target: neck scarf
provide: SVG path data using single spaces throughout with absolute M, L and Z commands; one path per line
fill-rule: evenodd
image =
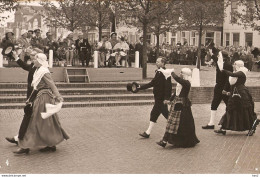
M 50 73 L 49 69 L 47 67 L 41 66 L 40 68 L 36 69 L 36 70 L 33 76 L 33 80 L 31 86 L 33 86 L 34 89 L 37 90 L 37 86 L 41 80 L 44 75 L 44 74 L 49 73 Z
M 238 77 L 231 77 L 230 75 L 229 80 L 230 85 L 234 85 L 237 81 Z M 247 74 L 248 69 L 245 67 L 241 67 L 236 71 L 233 72 L 235 73 L 240 71 L 243 72 L 246 76 Z

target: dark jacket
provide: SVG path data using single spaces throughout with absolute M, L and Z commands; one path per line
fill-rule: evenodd
M 90 43 L 89 45 L 88 39 L 83 39 L 83 42 L 78 42 L 81 40 L 77 39 L 76 42 L 76 48 L 79 52 L 83 51 L 87 51 L 90 52 L 91 48 Z
M 28 74 L 27 85 L 28 83 L 27 88 L 27 99 L 28 99 L 32 92 L 33 88 L 31 85 L 33 78 L 34 73 L 36 69 L 36 67 L 33 67 L 33 64 L 27 64 L 20 59 L 18 59 L 17 62 L 20 67 L 29 72 Z
M 216 82 L 218 86 L 223 88 L 225 91 L 229 91 L 230 90 L 229 77 L 225 72 L 220 71 L 220 70 L 217 63 L 218 59 L 217 55 L 218 55 L 219 50 L 215 50 L 217 51 L 213 51 L 213 55 L 212 58 L 216 64 Z M 225 62 L 224 60 L 223 69 L 225 70 L 229 70 L 227 71 L 233 72 L 233 68 L 231 64 L 227 59 Z
M 156 72 L 155 76 L 152 80 L 152 81 L 147 84 L 141 86 L 140 89 L 141 90 L 147 89 L 153 87 L 153 92 L 155 100 L 169 100 L 171 96 L 172 88 L 171 77 L 169 77 L 166 81 L 165 77 L 162 72 L 156 70 Z M 164 67 L 163 69 L 165 69 Z
M 142 57 L 143 53 L 143 44 L 141 44 L 140 42 L 136 44 L 135 47 L 135 51 L 139 51 L 139 57 L 141 57 L 142 59 L 143 55 Z

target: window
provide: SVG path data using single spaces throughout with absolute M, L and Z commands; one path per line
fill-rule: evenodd
M 240 33 L 233 33 L 233 43 L 234 47 L 239 47 Z
M 95 40 L 95 34 L 93 33 L 88 33 L 88 39 L 90 44 L 94 44 Z
M 194 31 L 191 32 L 191 38 L 190 36 L 191 41 L 190 39 L 190 45 L 191 45 L 195 46 L 196 44 L 196 32 Z
M 229 46 L 230 44 L 230 33 L 226 33 L 226 42 L 225 46 Z
M 150 45 L 151 41 L 151 35 L 147 35 L 147 41 Z
M 214 42 L 214 32 L 206 32 L 205 44 L 207 45 L 212 42 Z
M 181 32 L 181 44 L 183 45 L 187 45 L 188 43 L 189 36 L 189 32 L 185 31 L 183 32 Z
M 176 44 L 177 39 L 177 35 L 176 32 L 172 32 L 171 41 L 171 45 L 175 46 Z
M 167 40 L 167 36 L 166 31 L 163 35 L 163 43 L 165 44 Z
M 186 40 L 186 34 L 185 36 L 186 33 L 185 32 L 181 32 L 181 44 L 185 44 L 184 43 Z
M 232 0 L 231 3 L 231 23 L 235 23 L 237 20 L 237 19 L 234 14 L 237 10 L 238 8 L 237 0 Z
M 252 46 L 253 38 L 253 33 L 245 33 L 245 46 L 248 47 L 248 46 L 251 47 Z

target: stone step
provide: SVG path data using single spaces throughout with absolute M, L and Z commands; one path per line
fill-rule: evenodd
M 80 95 L 82 96 L 74 95 L 67 95 L 63 96 L 65 102 L 87 102 L 94 101 L 92 102 L 103 101 L 108 101 L 127 100 L 149 100 L 154 98 L 153 95 L 154 94 L 116 94 L 114 95 Z M 9 96 L 7 97 L 0 97 L 0 104 L 3 103 L 25 103 L 26 99 L 24 96 Z
M 63 108 L 82 107 L 102 107 L 121 106 L 135 106 L 148 105 L 152 105 L 154 102 L 154 100 L 120 100 L 116 101 L 102 101 L 94 102 L 96 101 L 82 102 L 64 102 L 63 107 Z M 0 105 L 0 109 L 23 109 L 25 105 L 24 103 L 1 103 Z
M 126 86 L 127 84 L 133 82 L 131 81 L 127 82 L 100 82 L 82 83 L 67 83 L 59 82 L 55 83 L 58 88 L 117 88 L 122 87 L 126 88 Z M 0 89 L 26 89 L 27 87 L 27 83 L 0 83 Z M 137 83 L 144 84 L 149 83 L 146 81 L 136 81 Z M 176 86 L 176 83 L 173 83 L 173 86 Z
M 61 95 L 93 95 L 118 94 L 133 94 L 130 92 L 126 90 L 128 89 L 124 88 L 119 88 L 115 87 L 117 88 L 62 88 L 58 89 Z M 0 97 L 15 96 L 25 96 L 27 92 L 27 89 L 23 88 L 25 89 L 0 89 Z M 136 94 L 145 93 L 152 93 L 152 89 L 147 89 L 139 92 Z

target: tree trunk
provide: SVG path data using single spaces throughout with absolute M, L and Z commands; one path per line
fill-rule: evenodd
M 160 50 L 159 41 L 159 36 L 160 36 L 158 32 L 156 35 L 157 42 L 156 43 L 156 60 L 159 56 L 159 48 Z
M 197 62 L 197 66 L 195 66 L 199 69 L 200 69 L 201 57 L 201 48 L 202 34 L 202 24 L 200 25 L 199 34 L 199 38 L 198 51 Z
M 101 22 L 102 18 L 101 12 L 99 12 L 99 20 L 98 24 L 99 36 L 99 41 L 101 41 L 102 35 L 102 26 Z
M 140 62 L 143 62 L 143 79 L 147 78 L 147 25 L 148 25 L 145 19 L 144 18 L 143 27 L 143 55 L 142 53 L 143 57 L 143 61 Z
M 112 23 L 111 32 L 116 32 L 116 18 L 114 13 L 112 13 Z
M 98 28 L 99 32 L 99 41 L 101 41 L 102 35 L 102 26 L 100 24 Z

